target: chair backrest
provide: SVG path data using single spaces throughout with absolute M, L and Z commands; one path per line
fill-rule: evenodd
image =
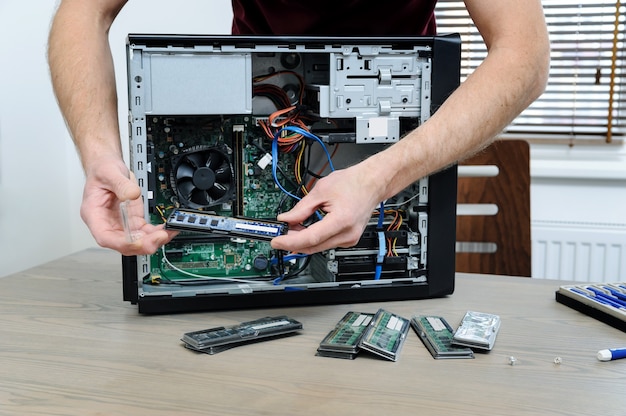
M 523 276 L 531 277 L 530 189 L 529 144 L 522 140 L 499 140 L 471 158 L 460 163 L 457 200 L 456 271 L 463 272 Z

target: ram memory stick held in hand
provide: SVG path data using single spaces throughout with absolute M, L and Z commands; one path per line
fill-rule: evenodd
M 167 229 L 205 233 L 212 233 L 252 239 L 269 241 L 273 238 L 287 233 L 288 225 L 282 222 L 249 218 L 235 217 L 226 217 L 213 215 L 199 211 L 184 209 L 175 209 L 168 218 L 166 224 Z

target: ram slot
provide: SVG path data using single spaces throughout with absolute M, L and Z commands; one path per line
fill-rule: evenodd
M 232 129 L 233 133 L 233 148 L 234 160 L 233 166 L 235 166 L 235 176 L 236 196 L 233 208 L 233 216 L 244 216 L 244 178 L 245 170 L 243 153 L 244 151 L 244 146 L 245 126 L 242 124 L 235 124 Z

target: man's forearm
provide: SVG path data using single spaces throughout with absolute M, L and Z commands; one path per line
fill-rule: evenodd
M 124 2 L 120 1 L 99 1 L 87 2 L 70 0 L 61 3 L 53 22 L 50 34 L 48 56 L 53 86 L 58 102 L 74 141 L 80 154 L 84 169 L 88 170 L 91 164 L 97 157 L 106 156 L 121 157 L 121 149 L 117 116 L 117 99 L 113 63 L 108 42 L 108 30 L 115 16 Z
M 441 169 L 467 157 L 489 144 L 511 121 L 544 91 L 549 68 L 549 47 L 547 36 L 540 36 L 538 40 L 510 46 L 507 42 L 497 43 L 491 47 L 488 57 L 475 71 L 446 101 L 428 121 L 393 146 L 364 162 L 374 170 L 374 166 L 395 166 L 380 176 L 380 170 L 376 171 L 377 188 L 386 190 L 382 199 L 393 195 L 419 178 Z

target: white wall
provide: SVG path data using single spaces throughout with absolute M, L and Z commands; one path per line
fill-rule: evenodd
M 84 178 L 79 162 L 52 93 L 46 59 L 47 36 L 56 1 L 44 1 L 0 0 L 0 276 L 4 276 L 95 245 L 93 239 L 78 216 Z M 112 27 L 110 36 L 114 59 L 117 66 L 116 74 L 120 99 L 119 119 L 123 137 L 127 137 L 125 41 L 127 33 L 229 33 L 232 16 L 229 0 L 181 0 L 177 1 L 153 0 L 130 0 Z
M 605 145 L 593 146 L 558 147 L 544 145 L 531 148 L 531 205 L 533 250 L 532 255 L 532 277 L 539 278 L 595 282 L 607 282 L 626 281 L 626 147 Z

